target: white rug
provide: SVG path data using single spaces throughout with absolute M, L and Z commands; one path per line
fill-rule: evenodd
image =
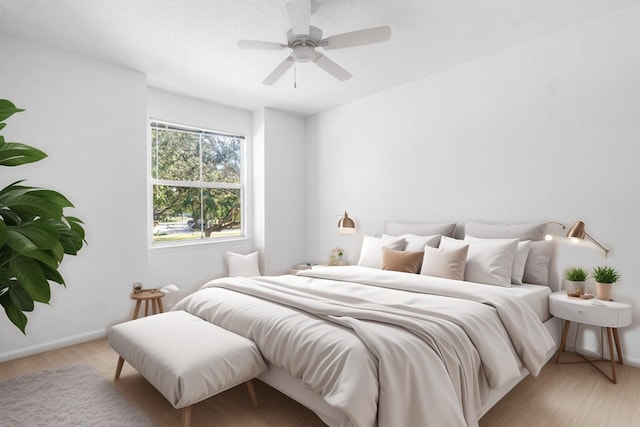
M 125 399 L 119 392 L 115 386 L 105 379 L 94 369 L 85 365 L 70 365 L 59 369 L 48 370 L 0 382 L 0 427 L 61 426 L 154 426 L 153 422 Z

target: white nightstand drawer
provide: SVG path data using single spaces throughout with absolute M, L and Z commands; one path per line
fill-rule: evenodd
M 618 323 L 618 314 L 617 310 L 612 310 L 605 307 L 600 307 L 584 304 L 564 304 L 552 299 L 550 302 L 550 312 L 555 316 L 560 318 L 585 324 L 590 324 L 598 326 L 616 326 Z

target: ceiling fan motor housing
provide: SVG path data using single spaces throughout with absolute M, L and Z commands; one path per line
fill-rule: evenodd
M 320 45 L 320 41 L 322 40 L 322 31 L 318 28 L 313 26 L 309 26 L 309 34 L 293 34 L 293 30 L 289 30 L 287 33 L 288 46 L 293 50 L 292 55 L 293 59 L 297 62 L 309 62 L 315 60 L 317 56 L 315 48 Z

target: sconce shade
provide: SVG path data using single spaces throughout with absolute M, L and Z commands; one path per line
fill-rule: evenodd
M 345 210 L 344 216 L 338 221 L 338 229 L 340 234 L 348 235 L 356 233 L 355 232 L 355 227 L 356 229 L 355 222 L 350 218 L 349 218 L 348 214 Z
M 591 241 L 599 247 L 605 252 L 605 257 L 608 256 L 609 251 L 610 250 L 606 248 L 592 237 L 585 231 L 585 224 L 581 221 L 577 221 L 570 229 L 566 236 L 574 240 L 582 240 L 586 238 Z
M 570 229 L 567 234 L 567 237 L 571 238 L 584 239 L 585 233 L 584 228 L 585 224 L 581 221 L 577 221 Z

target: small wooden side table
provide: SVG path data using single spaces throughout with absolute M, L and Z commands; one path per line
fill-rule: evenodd
M 137 318 L 140 310 L 141 304 L 144 300 L 145 306 L 145 316 L 149 316 L 149 305 L 151 302 L 151 308 L 152 314 L 162 313 L 163 311 L 162 299 L 165 294 L 161 292 L 156 290 L 144 290 L 137 293 L 131 293 L 130 298 L 136 301 L 134 312 L 132 318 L 132 320 Z
M 624 302 L 604 301 L 589 299 L 585 300 L 567 297 L 566 291 L 551 293 L 549 300 L 549 310 L 552 315 L 565 320 L 561 342 L 555 359 L 555 363 L 560 363 L 560 356 L 565 350 L 568 332 L 571 322 L 586 324 L 600 327 L 606 332 L 609 350 L 609 359 L 611 366 L 611 377 L 592 362 L 605 361 L 603 353 L 600 360 L 591 360 L 579 353 L 577 354 L 607 377 L 615 384 L 617 383 L 616 370 L 616 362 L 614 352 L 614 342 L 620 365 L 624 364 L 618 329 L 631 324 L 632 306 Z

